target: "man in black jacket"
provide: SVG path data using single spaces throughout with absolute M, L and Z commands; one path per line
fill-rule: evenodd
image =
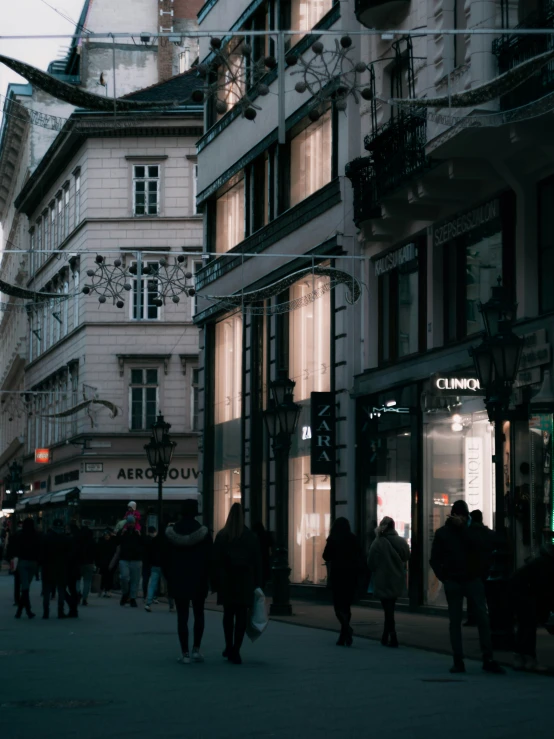
M 126 527 L 120 535 L 118 540 L 119 554 L 119 565 L 122 596 L 119 604 L 124 607 L 128 601 L 131 607 L 137 607 L 136 601 L 141 572 L 141 568 L 144 551 L 144 543 L 141 534 L 135 529 L 135 518 L 128 515 Z
M 450 626 L 450 637 L 454 660 L 454 664 L 450 671 L 454 673 L 465 673 L 461 627 L 462 621 L 464 596 L 473 603 L 473 610 L 477 622 L 483 658 L 483 670 L 498 674 L 505 673 L 503 669 L 493 658 L 491 634 L 485 593 L 484 578 L 490 564 L 490 547 L 486 539 L 477 532 L 468 528 L 469 512 L 466 502 L 458 499 L 454 504 L 445 525 L 436 531 L 433 543 L 430 564 L 438 579 L 443 583 L 447 600 Z
M 212 545 L 212 539 L 207 528 L 194 519 L 198 514 L 198 503 L 194 498 L 183 502 L 181 519 L 173 526 L 166 528 L 166 539 L 163 551 L 163 570 L 168 582 L 169 591 L 175 600 L 178 617 L 178 633 L 182 654 L 182 661 L 186 663 L 203 661 L 200 649 L 204 628 L 204 603 L 208 593 Z M 191 601 L 194 615 L 193 651 L 189 654 L 189 633 L 188 626 L 189 608 Z
M 56 589 L 58 596 L 58 618 L 65 618 L 64 601 L 69 599 L 66 592 L 70 562 L 71 550 L 71 541 L 64 529 L 63 521 L 55 519 L 51 528 L 43 537 L 40 563 L 42 567 L 43 577 L 43 619 L 49 619 L 50 601 L 51 593 Z

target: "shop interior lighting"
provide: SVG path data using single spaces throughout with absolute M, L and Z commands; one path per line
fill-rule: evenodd
M 456 423 L 452 424 L 452 431 L 456 432 L 460 432 L 463 431 L 463 424 L 459 423 Z
M 462 417 L 460 414 L 457 414 L 453 415 L 452 419 L 454 423 L 458 424 L 462 422 Z
M 388 408 L 396 406 L 396 401 L 394 400 L 390 400 L 385 403 L 386 407 Z

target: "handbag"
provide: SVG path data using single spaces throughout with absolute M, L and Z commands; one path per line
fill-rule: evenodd
M 261 589 L 257 588 L 254 592 L 254 598 L 252 606 L 250 610 L 246 631 L 246 633 L 252 642 L 256 641 L 266 629 L 268 624 L 268 620 L 265 595 Z

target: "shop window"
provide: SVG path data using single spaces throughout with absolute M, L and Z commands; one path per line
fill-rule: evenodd
M 215 351 L 216 355 L 215 372 L 215 396 L 214 423 L 217 424 L 240 418 L 242 405 L 242 315 L 235 314 L 217 323 L 215 327 Z
M 233 185 L 216 199 L 216 228 L 215 251 L 219 253 L 225 253 L 245 239 L 245 189 L 244 178 L 241 178 L 237 183 Z
M 552 287 L 552 276 L 554 272 L 554 177 L 539 183 L 538 189 L 538 203 L 539 209 L 538 220 L 539 272 L 538 270 L 540 312 L 546 312 L 554 311 L 554 291 Z
M 330 109 L 316 122 L 310 124 L 290 141 L 290 207 L 295 205 L 330 182 L 332 177 L 332 121 Z
M 158 268 L 158 262 L 142 262 L 142 269 L 148 268 L 151 272 L 147 274 L 136 275 L 132 280 L 133 294 L 133 299 L 131 307 L 131 318 L 134 320 L 159 320 L 161 317 L 161 307 L 154 302 L 158 299 L 158 281 L 156 275 Z
M 160 165 L 133 165 L 133 213 L 135 216 L 154 215 L 158 215 L 160 207 Z
M 236 502 L 240 503 L 242 499 L 241 484 L 241 471 L 239 467 L 229 469 L 214 471 L 214 530 L 218 531 L 222 529 L 225 523 L 231 507 Z
M 155 422 L 158 408 L 158 369 L 136 369 L 131 369 L 130 384 L 130 430 L 149 430 Z

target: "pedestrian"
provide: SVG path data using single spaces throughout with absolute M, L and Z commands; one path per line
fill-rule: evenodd
M 351 617 L 351 607 L 355 597 L 361 571 L 362 559 L 361 549 L 355 536 L 351 531 L 349 521 L 343 517 L 338 517 L 333 524 L 322 556 L 328 567 L 328 584 L 332 592 L 334 610 L 340 625 L 340 633 L 336 645 L 341 646 L 351 646 L 353 642 L 353 630 L 350 625 Z
M 96 545 L 93 533 L 88 526 L 81 527 L 80 545 L 81 576 L 83 581 L 82 594 L 82 606 L 88 606 L 88 597 L 91 589 L 93 576 L 95 569 L 95 557 Z
M 272 544 L 273 544 L 271 535 L 265 528 L 262 522 L 258 521 L 252 528 L 253 533 L 258 537 L 260 547 L 262 566 L 262 589 L 265 590 L 266 584 L 271 578 L 271 558 Z
M 182 655 L 180 660 L 185 664 L 204 661 L 200 650 L 204 629 L 204 604 L 208 593 L 212 546 L 212 538 L 207 528 L 195 520 L 198 513 L 198 503 L 196 499 L 188 499 L 183 502 L 181 518 L 174 526 L 168 526 L 166 530 L 166 545 L 163 551 L 163 566 L 169 590 L 175 601 L 178 621 L 178 633 Z M 189 609 L 192 602 L 194 620 L 192 652 L 189 652 L 189 631 L 188 627 Z
M 58 601 L 58 618 L 65 618 L 64 607 L 65 600 L 69 602 L 71 609 L 72 601 L 66 591 L 72 548 L 72 544 L 64 529 L 63 520 L 55 519 L 52 526 L 43 537 L 40 560 L 43 574 L 43 619 L 49 619 L 51 594 L 57 591 Z
M 113 585 L 113 573 L 110 568 L 110 564 L 114 556 L 117 545 L 115 537 L 113 537 L 111 529 L 108 528 L 104 530 L 103 535 L 97 543 L 95 551 L 95 563 L 101 575 L 101 582 L 99 596 L 107 598 L 111 597 L 111 592 Z
M 536 644 L 536 638 L 537 626 L 548 621 L 550 612 L 554 610 L 554 547 L 550 544 L 541 549 L 539 556 L 517 570 L 510 580 L 517 626 L 516 635 L 514 660 L 513 665 L 515 670 L 526 670 L 532 672 L 546 672 L 547 668 L 537 663 Z
M 69 528 L 70 554 L 69 559 L 67 589 L 69 594 L 67 599 L 69 606 L 69 617 L 75 618 L 78 617 L 78 606 L 81 600 L 82 595 L 79 589 L 81 576 L 82 557 L 81 540 L 81 530 L 75 521 L 71 521 Z
M 143 599 L 147 602 L 149 583 L 152 572 L 152 559 L 151 554 L 153 549 L 159 545 L 159 541 L 155 542 L 154 541 L 157 537 L 157 529 L 153 526 L 149 526 L 147 530 L 147 535 L 144 544 L 144 556 L 142 566 L 142 583 Z
M 382 520 L 377 529 L 377 537 L 372 544 L 368 557 L 368 566 L 372 573 L 375 597 L 380 598 L 384 613 L 384 628 L 381 641 L 381 645 L 395 648 L 399 646 L 395 622 L 395 607 L 397 599 L 403 595 L 406 589 L 406 567 L 410 557 L 410 549 L 407 541 L 396 532 L 394 520 L 386 515 Z
M 119 604 L 124 607 L 128 601 L 131 607 L 136 608 L 137 604 L 136 600 L 139 586 L 143 556 L 144 544 L 140 533 L 136 530 L 134 516 L 128 516 L 126 520 L 126 525 L 118 538 L 118 551 L 116 551 L 116 557 L 119 561 L 119 568 L 122 596 Z
M 234 664 L 242 664 L 240 652 L 246 630 L 248 609 L 252 606 L 256 588 L 261 587 L 262 577 L 261 555 L 258 539 L 244 524 L 244 512 L 240 503 L 235 503 L 231 507 L 225 526 L 217 535 L 214 545 L 212 582 L 213 588 L 217 593 L 217 603 L 224 606 L 223 625 L 226 646 L 222 656 Z
M 458 500 L 454 504 L 444 526 L 437 530 L 433 541 L 430 564 L 437 578 L 443 583 L 448 606 L 450 637 L 454 662 L 451 673 L 465 673 L 462 636 L 463 600 L 464 596 L 472 601 L 477 622 L 483 659 L 483 671 L 504 675 L 504 670 L 493 658 L 492 640 L 484 586 L 483 575 L 490 565 L 491 547 L 484 537 L 470 533 L 468 505 L 462 500 Z
M 494 534 L 483 522 L 483 514 L 478 508 L 470 512 L 471 525 L 471 534 L 474 538 L 480 536 L 483 540 L 483 545 L 492 552 Z M 477 627 L 477 620 L 474 613 L 473 603 L 471 599 L 466 598 L 467 610 L 467 620 L 463 623 L 464 627 Z M 488 570 L 490 566 L 490 560 L 483 573 L 483 579 L 485 582 L 488 575 Z
M 163 537 L 159 535 L 154 526 L 149 526 L 147 536 L 144 541 L 143 578 L 143 583 L 145 602 L 145 610 L 151 613 L 151 604 L 158 603 L 157 595 L 162 577 L 162 559 Z M 146 568 L 149 574 L 145 584 L 144 574 Z
M 21 589 L 20 584 L 21 581 L 20 574 L 16 565 L 16 554 L 17 542 L 22 530 L 22 521 L 18 521 L 17 528 L 12 527 L 8 535 L 8 543 L 6 549 L 6 557 L 10 565 L 10 574 L 12 574 L 14 578 L 14 592 L 13 606 L 18 607 L 20 599 L 20 593 Z
M 35 529 L 33 518 L 27 518 L 23 523 L 21 532 L 17 533 L 14 556 L 18 558 L 17 570 L 20 576 L 21 590 L 18 608 L 15 617 L 20 619 L 24 608 L 30 620 L 36 616 L 31 610 L 30 595 L 30 587 L 32 580 L 36 573 L 40 556 L 41 544 L 40 535 Z

